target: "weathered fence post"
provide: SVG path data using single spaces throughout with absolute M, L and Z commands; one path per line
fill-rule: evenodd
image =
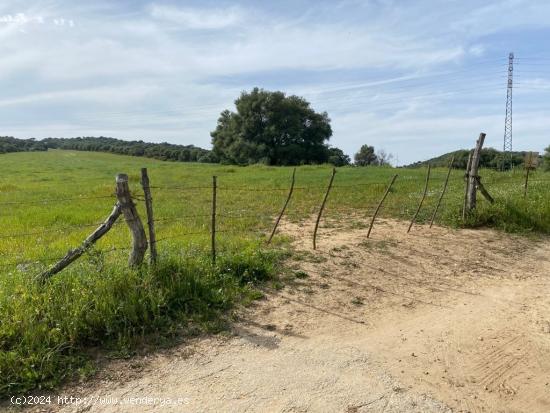
M 150 183 L 147 171 L 147 168 L 141 168 L 141 184 L 144 192 L 146 209 L 148 221 L 147 220 L 148 227 L 149 239 L 150 259 L 150 263 L 154 265 L 156 263 L 157 259 L 156 238 L 154 226 L 154 220 L 152 202 L 152 198 L 150 188 Z
M 98 240 L 109 231 L 121 214 L 121 205 L 117 202 L 113 208 L 112 212 L 108 217 L 93 233 L 89 235 L 79 247 L 68 251 L 66 255 L 54 265 L 37 277 L 38 281 L 44 281 L 61 271 L 81 256 Z
M 488 192 L 481 182 L 481 177 L 478 176 L 477 175 L 476 180 L 477 189 L 479 189 L 481 193 L 486 199 L 488 201 L 492 204 L 495 202 L 491 195 Z
M 267 243 L 268 244 L 270 243 L 275 233 L 281 219 L 287 207 L 293 193 L 295 182 L 295 178 L 296 168 L 294 168 L 292 176 L 291 185 L 286 201 L 275 223 L 274 227 L 268 240 Z
M 430 174 L 431 170 L 431 166 L 429 163 L 426 178 L 425 185 L 422 197 L 420 201 L 416 211 L 412 219 L 408 228 L 407 233 L 409 233 L 420 211 L 427 193 L 428 189 Z
M 315 251 L 316 247 L 316 239 L 318 228 L 323 211 L 330 191 L 333 183 L 336 172 L 336 168 L 333 168 L 331 177 L 324 197 L 318 214 L 314 230 L 313 239 L 313 248 Z
M 479 137 L 476 143 L 476 146 L 473 153 L 470 168 L 467 172 L 468 174 L 468 183 L 467 202 L 466 213 L 470 212 L 476 208 L 476 203 L 477 199 L 476 195 L 478 176 L 478 172 L 481 152 L 486 135 L 485 133 L 480 133 Z
M 116 177 L 116 195 L 127 224 L 132 234 L 132 250 L 129 259 L 129 266 L 134 267 L 139 266 L 143 261 L 144 256 L 147 249 L 147 241 L 146 234 L 136 208 L 132 200 L 128 184 L 128 175 L 124 174 L 118 174 Z
M 392 179 L 390 183 L 386 189 L 372 217 L 370 224 L 369 229 L 367 233 L 367 238 L 369 238 L 371 232 L 377 215 L 391 189 L 391 188 L 395 181 L 398 176 L 397 174 L 392 177 Z
M 212 184 L 212 207 L 211 230 L 211 247 L 212 261 L 214 265 L 216 261 L 216 213 L 217 191 L 217 177 L 213 175 Z
M 435 208 L 430 221 L 430 228 L 431 228 L 433 224 L 439 208 L 443 199 L 445 193 L 447 188 L 454 161 L 454 155 L 451 159 L 446 177 L 443 188 Z
M 464 198 L 462 215 L 463 221 L 466 219 L 467 205 L 469 186 L 469 173 L 471 165 L 473 153 L 472 149 L 469 154 L 465 173 L 464 177 L 465 183 L 465 187 Z

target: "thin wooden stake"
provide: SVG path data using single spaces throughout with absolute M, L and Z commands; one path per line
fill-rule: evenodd
M 469 176 L 470 172 L 473 153 L 472 149 L 469 154 L 466 170 L 464 177 L 465 179 L 465 189 L 463 207 L 463 212 L 462 214 L 463 222 L 466 218 L 467 207 L 467 203 L 469 188 Z
M 447 188 L 454 161 L 454 156 L 453 156 L 450 162 L 443 188 L 431 218 L 430 224 L 430 228 L 431 228 L 433 224 L 439 208 L 443 199 L 445 193 Z
M 431 166 L 432 165 L 428 164 L 428 170 L 427 172 L 425 185 L 422 197 L 420 201 L 416 211 L 414 215 L 408 228 L 407 233 L 409 233 L 420 211 L 427 193 L 428 189 L 430 174 L 431 170 Z
M 313 239 L 313 248 L 315 251 L 316 247 L 316 239 L 318 228 L 323 211 L 330 191 L 333 183 L 336 172 L 336 168 L 333 168 L 332 173 L 327 190 L 323 199 L 317 218 L 314 230 Z
M 153 266 L 156 263 L 157 259 L 156 238 L 154 224 L 153 208 L 152 203 L 152 198 L 150 188 L 150 183 L 147 171 L 147 168 L 141 168 L 141 183 L 143 190 L 145 198 L 146 209 L 148 221 L 147 220 L 149 237 L 150 258 L 150 262 Z
M 37 280 L 44 281 L 61 271 L 81 256 L 98 240 L 109 231 L 122 212 L 120 204 L 117 202 L 109 216 L 92 234 L 90 234 L 78 248 L 69 251 L 61 260 L 37 277 Z
M 134 203 L 133 203 L 128 184 L 128 175 L 124 174 L 118 174 L 116 178 L 116 195 L 127 224 L 132 234 L 132 250 L 129 257 L 129 266 L 134 267 L 139 266 L 143 261 L 144 256 L 147 249 L 147 241 L 146 234 Z
M 273 229 L 267 243 L 269 245 L 274 235 L 281 219 L 288 205 L 290 200 L 293 193 L 295 182 L 295 178 L 296 168 L 294 168 L 292 176 L 291 185 L 286 201 L 276 221 Z
M 214 265 L 216 262 L 216 213 L 217 191 L 217 177 L 213 175 L 212 184 L 213 184 L 212 189 L 213 190 L 212 195 L 212 210 L 211 231 L 211 245 L 212 261 Z
M 372 217 L 367 235 L 366 237 L 369 238 L 371 232 L 377 215 L 385 200 L 390 191 L 391 188 L 398 176 L 397 174 L 392 177 L 392 179 L 390 183 L 386 189 Z

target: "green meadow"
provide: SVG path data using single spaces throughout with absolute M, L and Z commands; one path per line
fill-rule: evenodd
M 106 354 L 123 357 L 147 346 L 163 345 L 184 336 L 222 330 L 231 319 L 231 309 L 261 296 L 260 285 L 267 283 L 278 289 L 282 258 L 291 253 L 285 236 L 278 235 L 271 246 L 265 246 L 265 240 L 287 196 L 293 168 L 261 166 L 242 167 L 212 164 L 179 163 L 101 153 L 52 150 L 46 152 L 0 154 L 3 173 L 0 180 L 0 396 L 51 388 L 68 379 L 91 374 L 95 366 L 92 355 L 99 347 Z M 491 205 L 480 196 L 476 213 L 462 220 L 464 189 L 463 171 L 453 169 L 436 224 L 455 227 L 488 226 L 511 232 L 550 234 L 550 174 L 537 171 L 531 174 L 528 192 L 524 198 L 524 170 L 500 172 L 481 170 L 482 182 L 497 202 Z M 327 220 L 345 220 L 362 226 L 370 217 L 392 176 L 399 175 L 379 215 L 410 221 L 421 197 L 427 170 L 381 167 L 338 167 L 323 217 Z M 159 254 L 158 266 L 130 270 L 126 266 L 130 236 L 123 218 L 82 258 L 44 284 L 35 282 L 34 277 L 85 239 L 109 214 L 116 200 L 113 194 L 116 173 L 127 173 L 140 216 L 146 221 L 142 190 L 139 181 L 141 167 L 147 167 L 151 183 Z M 331 166 L 298 166 L 294 193 L 284 218 L 295 221 L 315 220 L 331 174 Z M 418 219 L 419 223 L 429 221 L 447 174 L 446 168 L 436 168 L 432 170 L 426 201 Z M 209 255 L 212 189 L 212 176 L 217 176 L 217 226 L 218 260 L 213 266 Z

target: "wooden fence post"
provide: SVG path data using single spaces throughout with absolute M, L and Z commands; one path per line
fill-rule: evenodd
M 415 221 L 422 206 L 428 190 L 429 181 L 431 169 L 431 165 L 429 163 L 428 165 L 428 169 L 426 177 L 425 185 L 422 197 L 420 201 L 416 211 L 412 219 L 408 228 L 407 233 L 409 233 Z
M 464 198 L 462 215 L 463 221 L 466 219 L 467 206 L 467 202 L 469 189 L 469 173 L 471 166 L 472 158 L 473 154 L 473 150 L 471 150 L 469 154 L 465 173 L 464 177 L 465 183 L 465 187 Z
M 377 215 L 384 201 L 389 193 L 391 188 L 395 181 L 398 176 L 398 174 L 394 175 L 390 183 L 386 189 L 372 217 L 370 224 L 369 229 L 367 233 L 367 238 L 369 238 L 371 232 Z
M 485 133 L 480 133 L 479 137 L 476 144 L 472 157 L 472 161 L 468 173 L 468 182 L 467 203 L 466 214 L 476 208 L 476 202 L 477 198 L 476 195 L 478 175 L 479 164 L 480 160 L 481 152 L 486 135 Z
M 483 185 L 481 181 L 481 177 L 477 176 L 476 179 L 477 190 L 478 188 L 480 192 L 486 199 L 486 200 L 492 204 L 495 202 L 491 195 L 490 195 L 486 189 Z
M 296 168 L 294 168 L 292 176 L 291 185 L 286 201 L 276 221 L 273 229 L 267 243 L 269 245 L 275 233 L 281 219 L 285 211 L 293 193 L 295 182 L 295 178 Z
M 439 208 L 442 201 L 447 188 L 454 161 L 454 155 L 451 159 L 446 177 L 443 188 L 431 218 L 430 223 L 430 228 L 431 228 L 433 224 Z
M 148 221 L 147 220 L 149 237 L 150 258 L 150 262 L 153 266 L 156 263 L 157 259 L 156 238 L 154 226 L 154 220 L 152 202 L 152 198 L 150 188 L 150 183 L 147 171 L 147 168 L 141 168 L 141 183 L 143 190 L 145 198 L 146 209 Z
M 134 267 L 139 266 L 143 261 L 144 256 L 147 249 L 147 241 L 146 234 L 136 208 L 132 200 L 128 184 L 128 175 L 124 174 L 118 174 L 116 177 L 116 195 L 127 224 L 132 234 L 133 241 L 132 244 L 132 250 L 129 259 L 129 266 Z
M 211 245 L 212 263 L 215 264 L 216 262 L 216 214 L 217 192 L 217 177 L 213 175 L 212 184 L 212 207 L 211 230 Z
M 314 230 L 313 239 L 313 248 L 315 251 L 316 247 L 316 239 L 318 228 L 323 211 L 330 191 L 333 183 L 336 172 L 336 168 L 333 168 L 331 177 L 324 197 L 318 214 Z
M 90 234 L 78 248 L 70 250 L 68 252 L 61 260 L 37 277 L 37 280 L 44 281 L 61 271 L 81 256 L 98 240 L 110 230 L 120 215 L 121 213 L 121 206 L 117 201 L 111 213 L 108 217 L 92 234 Z

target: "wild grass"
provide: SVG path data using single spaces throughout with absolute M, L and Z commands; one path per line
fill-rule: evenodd
M 262 166 L 243 167 L 176 163 L 99 153 L 52 150 L 41 153 L 14 153 L 0 156 L 4 173 L 0 183 L 0 395 L 20 393 L 37 388 L 53 388 L 67 378 L 94 370 L 89 355 L 89 348 L 98 348 L 124 355 L 144 344 L 180 335 L 222 329 L 234 306 L 261 296 L 256 283 L 275 277 L 281 252 L 279 248 L 286 240 L 281 236 L 275 237 L 275 247 L 266 248 L 264 240 L 287 195 L 292 169 Z M 448 191 L 436 223 L 454 226 L 488 225 L 508 231 L 550 233 L 550 173 L 531 173 L 528 196 L 523 198 L 523 171 L 499 172 L 482 170 L 480 174 L 486 187 L 497 201 L 492 206 L 480 197 L 478 210 L 463 223 L 461 214 L 464 192 L 463 171 L 452 172 Z M 126 269 L 126 262 L 130 237 L 123 219 L 84 257 L 44 285 L 35 284 L 34 277 L 69 249 L 77 246 L 109 213 L 115 201 L 113 194 L 115 173 L 123 172 L 129 174 L 131 191 L 138 197 L 142 196 L 139 180 L 140 167 L 147 167 L 151 182 L 160 256 L 157 268 L 145 266 L 138 271 Z M 393 175 L 399 176 L 381 212 L 382 216 L 409 220 L 414 212 L 424 185 L 426 169 L 360 168 L 345 167 L 338 170 L 325 212 L 324 218 L 346 220 L 353 224 L 361 216 L 368 218 Z M 295 221 L 310 219 L 317 211 L 330 176 L 330 166 L 303 166 L 296 169 L 296 188 L 285 218 Z M 218 262 L 213 267 L 209 255 L 211 184 L 213 175 L 218 176 Z M 419 218 L 420 223 L 429 220 L 447 170 L 434 168 L 427 198 Z M 141 217 L 145 217 L 143 202 L 136 200 Z
M 229 310 L 237 303 L 245 303 L 262 296 L 254 284 L 274 277 L 275 254 L 248 245 L 238 253 L 220 256 L 216 265 L 212 267 L 209 255 L 195 252 L 191 255 L 175 254 L 163 257 L 158 266 L 151 268 L 146 266 L 137 271 L 127 269 L 122 263 L 111 262 L 107 268 L 88 257 L 45 285 L 34 283 L 30 272 L 6 273 L 1 283 L 2 291 L 0 298 L 0 395 L 4 396 L 28 391 L 34 388 L 53 388 L 65 379 L 90 373 L 94 367 L 89 358 L 89 349 L 101 347 L 119 356 L 130 354 L 134 348 L 149 344 L 162 344 L 181 335 L 220 331 L 230 316 Z

